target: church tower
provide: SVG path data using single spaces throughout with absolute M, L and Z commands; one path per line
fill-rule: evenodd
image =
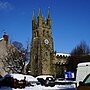
M 51 20 L 50 11 L 48 8 L 48 16 L 46 20 L 44 18 L 42 14 L 41 9 L 39 9 L 38 16 L 37 20 L 36 21 L 35 11 L 33 11 L 32 27 L 32 38 L 30 52 L 30 65 L 29 63 L 31 75 L 35 76 L 43 74 L 46 75 L 48 74 L 51 75 L 53 74 L 53 64 L 54 56 L 53 58 L 54 54 L 53 56 L 54 52 L 53 40 L 52 35 L 52 26 L 51 22 L 52 22 Z

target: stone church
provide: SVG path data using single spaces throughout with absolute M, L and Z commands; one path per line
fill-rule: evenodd
M 67 70 L 66 65 L 68 56 L 69 56 L 68 54 L 56 53 L 54 50 L 54 44 L 52 34 L 52 22 L 50 14 L 50 10 L 48 8 L 48 12 L 47 19 L 44 19 L 44 15 L 43 17 L 41 10 L 39 8 L 38 18 L 37 16 L 36 18 L 35 11 L 33 12 L 32 27 L 32 38 L 31 42 L 30 55 L 30 61 L 27 67 L 28 68 L 27 73 L 34 76 L 43 75 L 52 75 L 56 77 L 61 77 L 65 76 L 63 75 L 66 70 Z
M 50 10 L 48 8 L 48 15 L 46 21 L 44 18 L 40 9 L 39 10 L 39 11 L 37 19 L 36 20 L 35 12 L 33 12 L 32 27 L 32 38 L 30 52 L 30 61 L 29 66 L 30 74 L 34 76 L 40 75 L 43 74 L 41 75 L 45 74 L 44 75 L 50 74 L 48 75 L 55 75 L 55 65 L 56 57 L 54 51 L 54 47 L 52 33 L 52 22 L 50 14 Z

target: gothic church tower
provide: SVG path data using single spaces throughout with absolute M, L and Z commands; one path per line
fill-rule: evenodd
M 52 75 L 53 73 L 53 64 L 54 56 L 53 58 L 54 54 L 53 56 L 54 52 L 53 42 L 52 33 L 52 29 L 51 20 L 50 11 L 48 8 L 48 15 L 47 20 L 44 20 L 44 18 L 40 9 L 39 8 L 38 18 L 36 21 L 35 11 L 33 12 L 32 27 L 32 38 L 30 52 L 30 65 L 29 63 L 30 67 L 31 75 L 35 76 L 43 74 L 48 75 L 46 74 Z

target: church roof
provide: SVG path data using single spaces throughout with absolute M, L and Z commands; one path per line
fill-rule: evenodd
M 59 55 L 64 56 L 70 56 L 70 54 L 68 53 L 56 53 L 56 56 L 61 56 Z

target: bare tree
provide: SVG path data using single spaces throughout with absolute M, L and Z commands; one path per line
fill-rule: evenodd
M 26 60 L 25 60 L 23 72 L 26 74 L 27 74 L 27 66 L 30 60 L 30 39 L 28 38 L 26 42 L 26 51 L 25 49 Z
M 68 59 L 68 63 L 67 67 L 68 71 L 72 71 L 76 72 L 77 64 L 83 62 L 88 62 L 89 61 L 90 63 L 90 57 L 89 52 L 90 54 L 90 50 L 89 46 L 84 42 L 86 41 L 83 41 L 78 45 L 71 51 L 71 55 Z
M 84 42 L 86 41 L 83 41 L 73 49 L 71 53 L 71 56 L 77 56 L 75 55 L 79 56 L 82 55 L 86 55 L 90 53 L 90 49 L 89 46 Z
M 13 41 L 12 44 L 19 50 L 23 53 L 27 52 L 26 51 L 26 49 L 24 48 L 22 43 L 17 41 Z

